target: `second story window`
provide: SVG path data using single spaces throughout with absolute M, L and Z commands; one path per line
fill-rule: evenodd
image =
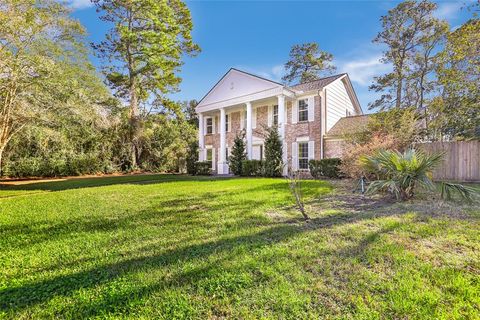
M 229 116 L 227 113 L 225 116 L 225 131 L 228 132 L 229 130 Z
M 308 121 L 308 100 L 306 99 L 302 99 L 304 100 L 299 100 L 298 111 L 298 121 Z
M 274 126 L 278 126 L 278 105 L 274 105 L 273 108 L 273 120 L 272 122 Z
M 213 118 L 207 118 L 206 121 L 206 134 L 212 134 L 213 132 Z

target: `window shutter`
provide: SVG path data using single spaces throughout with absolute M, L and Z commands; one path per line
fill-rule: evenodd
M 203 151 L 203 157 L 202 161 L 206 161 L 207 159 L 207 148 L 204 148 Z
M 228 117 L 228 121 L 227 132 L 231 132 L 231 125 L 232 119 L 231 114 L 227 114 L 226 117 Z
M 292 162 L 291 167 L 292 165 L 292 170 L 295 171 L 298 169 L 298 146 L 297 142 L 293 142 L 292 145 Z
M 217 133 L 216 128 L 216 116 L 215 116 L 213 117 L 212 118 L 212 134 L 213 134 Z
M 215 154 L 216 156 L 216 148 L 212 148 L 212 170 L 215 170 L 216 159 Z
M 308 156 L 309 160 L 311 160 L 315 158 L 314 145 L 314 141 L 309 141 L 308 144 Z
M 314 112 L 315 108 L 314 101 L 314 97 L 309 97 L 308 100 L 308 121 L 314 121 Z
M 272 106 L 268 106 L 268 113 L 267 117 L 268 127 L 271 127 L 273 122 L 273 108 Z
M 253 108 L 252 113 L 252 128 L 254 129 L 256 128 L 257 118 L 257 108 Z
M 292 103 L 292 124 L 296 124 L 298 121 L 298 100 Z

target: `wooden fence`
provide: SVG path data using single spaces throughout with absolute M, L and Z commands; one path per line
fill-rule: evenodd
M 480 181 L 480 141 L 456 141 L 454 142 L 441 142 L 421 143 L 416 145 L 418 148 L 423 150 L 428 153 L 437 152 L 444 152 L 443 163 L 436 168 L 433 174 L 433 180 L 448 180 L 464 182 L 469 181 Z

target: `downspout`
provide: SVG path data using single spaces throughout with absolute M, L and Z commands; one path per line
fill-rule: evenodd
M 321 90 L 318 90 L 317 93 L 320 99 L 320 119 L 321 123 L 320 134 L 320 147 L 321 153 L 319 158 L 324 159 L 324 129 L 326 126 L 326 106 L 325 109 L 326 103 L 326 89 L 324 89 L 324 96 L 323 100 L 320 94 Z

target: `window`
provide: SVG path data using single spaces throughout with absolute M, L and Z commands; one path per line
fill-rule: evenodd
M 299 100 L 298 111 L 298 121 L 308 121 L 308 103 L 307 99 L 302 99 L 304 100 Z
M 273 108 L 273 121 L 272 121 L 274 126 L 278 126 L 278 105 L 274 105 Z
M 228 132 L 229 130 L 229 116 L 227 113 L 225 116 L 225 131 Z
M 308 168 L 308 160 L 309 162 L 308 155 L 308 142 L 299 142 L 298 145 L 298 159 L 299 169 L 303 170 L 307 170 Z
M 213 161 L 213 149 L 206 149 L 206 161 L 210 163 L 210 167 L 212 167 Z
M 208 134 L 212 134 L 213 132 L 213 118 L 206 118 L 206 133 Z

